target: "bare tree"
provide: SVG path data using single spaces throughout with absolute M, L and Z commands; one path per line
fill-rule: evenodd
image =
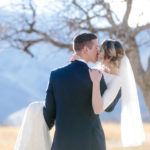
M 135 75 L 136 81 L 142 92 L 147 106 L 150 112 L 150 57 L 148 60 L 148 67 L 146 71 L 143 68 L 140 61 L 139 46 L 143 44 L 147 44 L 148 41 L 140 42 L 136 40 L 136 36 L 143 31 L 146 32 L 150 29 L 150 23 L 132 28 L 128 24 L 130 14 L 132 10 L 133 0 L 121 0 L 126 6 L 126 10 L 122 19 L 123 20 L 119 20 L 117 16 L 111 8 L 111 4 L 103 0 L 92 0 L 89 2 L 85 0 L 81 1 L 77 0 L 68 0 L 70 1 L 62 0 L 58 1 L 64 6 L 52 16 L 50 16 L 50 20 L 45 22 L 44 26 L 48 25 L 47 26 L 47 30 L 43 30 L 37 26 L 41 21 L 38 17 L 34 3 L 30 0 L 29 1 L 28 5 L 22 3 L 21 5 L 23 12 L 21 15 L 20 22 L 22 26 L 18 29 L 18 27 L 10 28 L 12 32 L 7 32 L 10 34 L 5 35 L 5 38 L 9 39 L 11 43 L 11 46 L 21 49 L 33 57 L 33 55 L 31 51 L 31 47 L 35 44 L 41 42 L 48 42 L 60 48 L 66 48 L 71 50 L 71 40 L 74 34 L 83 31 L 89 31 L 97 34 L 102 35 L 108 38 L 109 37 L 121 40 L 126 51 L 126 53 L 130 59 L 133 70 Z M 48 22 L 51 22 L 51 24 L 47 25 Z M 101 24 L 105 21 L 105 25 Z

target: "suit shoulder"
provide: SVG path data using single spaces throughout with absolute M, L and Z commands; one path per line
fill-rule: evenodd
M 56 74 L 61 72 L 67 69 L 70 65 L 71 64 L 67 64 L 58 68 L 54 68 L 51 72 L 51 74 Z

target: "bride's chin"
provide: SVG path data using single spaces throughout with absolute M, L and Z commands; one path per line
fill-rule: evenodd
M 105 61 L 103 59 L 99 58 L 98 57 L 98 62 L 103 63 Z

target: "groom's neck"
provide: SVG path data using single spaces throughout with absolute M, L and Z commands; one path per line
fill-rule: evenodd
M 87 64 L 88 62 L 87 58 L 83 57 L 80 56 L 80 59 L 85 61 Z
M 87 56 L 81 53 L 77 54 L 81 57 L 79 58 L 83 60 L 87 63 L 88 63 L 88 59 Z

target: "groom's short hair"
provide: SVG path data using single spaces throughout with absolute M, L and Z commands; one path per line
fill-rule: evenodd
M 97 36 L 95 34 L 91 33 L 84 33 L 76 35 L 73 39 L 73 49 L 75 52 L 79 52 L 84 48 L 82 47 L 87 46 L 88 48 L 92 48 L 93 42 L 92 44 L 92 40 L 97 39 Z

